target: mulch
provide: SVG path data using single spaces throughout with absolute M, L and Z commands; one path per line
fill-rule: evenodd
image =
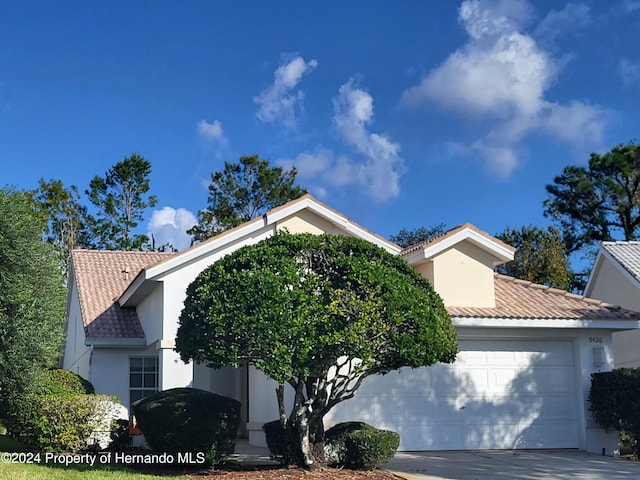
M 315 470 L 311 471 L 298 468 L 270 468 L 268 469 L 259 469 L 247 471 L 231 470 L 216 470 L 193 473 L 186 476 L 195 479 L 211 479 L 220 480 L 224 479 L 245 480 L 279 480 L 283 479 L 292 480 L 393 480 L 398 480 L 399 477 L 383 470 L 377 469 L 369 471 L 359 471 L 344 469 L 333 469 L 329 468 L 320 470 Z

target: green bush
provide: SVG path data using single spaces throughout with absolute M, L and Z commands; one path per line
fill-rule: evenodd
M 75 373 L 62 369 L 57 368 L 55 369 L 41 370 L 36 377 L 35 387 L 33 393 L 40 395 L 54 395 L 77 394 L 94 394 L 95 390 L 92 384 L 88 381 Z
M 27 434 L 20 438 L 28 447 L 34 450 L 56 452 L 77 452 L 85 450 L 89 447 L 90 438 L 96 427 L 110 412 L 112 398 L 104 395 L 74 394 L 76 395 L 41 395 L 33 397 L 29 402 L 32 414 L 29 424 L 25 425 Z
M 325 453 L 327 461 L 330 465 L 355 469 L 372 469 L 391 460 L 398 448 L 400 436 L 394 431 L 381 430 L 362 422 L 344 422 L 336 425 L 325 432 Z
M 591 375 L 592 382 L 589 397 L 590 409 L 594 419 L 604 430 L 618 430 L 628 435 L 634 448 L 636 458 L 640 457 L 640 369 L 622 368 L 607 372 L 595 373 Z
M 135 402 L 132 406 L 138 425 L 150 447 L 157 452 L 177 453 L 182 452 L 205 453 L 208 465 L 217 464 L 224 456 L 233 453 L 240 419 L 240 402 L 230 398 L 218 395 L 202 390 L 190 388 L 177 388 L 163 391 Z
M 282 427 L 280 420 L 275 420 L 264 424 L 262 428 L 265 433 L 266 442 L 272 458 L 277 461 L 286 466 L 299 464 L 302 454 L 297 446 L 297 443 L 291 437 L 291 432 Z
M 38 416 L 42 414 L 36 401 L 40 396 L 63 395 L 74 395 L 91 394 L 95 391 L 93 385 L 85 379 L 74 373 L 61 369 L 37 369 L 34 373 L 28 390 L 12 395 L 11 407 L 7 411 L 3 420 L 9 434 L 14 437 L 26 437 L 27 442 L 34 445 L 38 443 L 37 438 L 39 434 L 37 430 Z

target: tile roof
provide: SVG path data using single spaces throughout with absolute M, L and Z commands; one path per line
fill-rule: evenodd
M 640 313 L 627 310 L 598 300 L 585 297 L 560 290 L 499 274 L 495 274 L 495 294 L 496 304 L 495 308 L 447 307 L 449 314 L 453 317 L 544 319 L 591 320 L 640 320 Z
M 72 255 L 74 278 L 77 286 L 84 325 L 86 338 L 144 338 L 144 332 L 134 308 L 121 308 L 116 301 L 129 284 L 143 268 L 163 260 L 176 254 L 169 253 L 81 250 L 73 250 Z
M 607 252 L 629 273 L 638 281 L 640 281 L 640 242 L 636 241 L 620 241 L 618 242 L 603 242 L 601 248 Z
M 441 234 L 430 239 L 405 248 L 400 252 L 399 256 L 405 256 L 411 253 L 431 246 L 441 242 L 466 229 L 469 229 L 502 246 L 510 250 L 515 250 L 515 248 L 510 245 L 469 223 L 466 223 L 455 227 Z

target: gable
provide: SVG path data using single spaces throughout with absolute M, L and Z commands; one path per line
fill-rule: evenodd
M 640 242 L 604 242 L 601 246 L 585 290 L 585 295 L 617 304 L 629 309 L 640 311 L 640 282 L 636 275 L 640 274 Z
M 202 242 L 156 265 L 143 269 L 137 277 L 126 289 L 119 299 L 119 304 L 124 307 L 135 306 L 149 293 L 153 290 L 153 282 L 162 281 L 168 276 L 181 276 L 190 283 L 204 268 L 223 256 L 230 253 L 243 246 L 255 243 L 272 235 L 280 229 L 286 228 L 292 233 L 308 232 L 313 233 L 329 233 L 346 235 L 364 239 L 373 243 L 393 254 L 397 254 L 402 250 L 399 246 L 370 231 L 307 194 L 272 210 L 262 216 Z
M 434 288 L 442 298 L 446 306 L 491 308 L 495 306 L 493 266 L 497 265 L 513 259 L 515 249 L 511 246 L 468 223 L 450 230 L 442 235 L 403 250 L 400 255 L 404 258 L 426 278 L 430 281 Z
M 276 227 L 278 231 L 282 230 L 286 230 L 290 233 L 294 234 L 301 233 L 309 233 L 317 235 L 325 233 L 340 235 L 351 235 L 351 233 L 339 227 L 325 218 L 310 210 L 301 210 L 288 217 L 278 221 Z

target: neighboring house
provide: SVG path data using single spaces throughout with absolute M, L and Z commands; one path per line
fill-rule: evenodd
M 126 406 L 141 396 L 160 389 L 191 386 L 234 397 L 243 403 L 243 418 L 251 444 L 264 444 L 261 424 L 277 418 L 274 383 L 252 367 L 213 370 L 201 365 L 184 364 L 174 350 L 176 329 L 188 286 L 205 267 L 241 246 L 257 242 L 285 228 L 292 233 L 303 232 L 345 234 L 365 239 L 404 258 L 430 281 L 442 297 L 458 333 L 460 353 L 455 363 L 400 371 L 366 379 L 354 398 L 338 405 L 327 418 L 327 425 L 344 420 L 359 420 L 400 432 L 402 450 L 517 448 L 578 448 L 590 451 L 613 453 L 617 444 L 616 434 L 606 434 L 591 421 L 587 401 L 591 373 L 612 369 L 611 332 L 640 328 L 640 313 L 615 308 L 601 302 L 494 273 L 494 266 L 512 259 L 515 249 L 467 223 L 433 240 L 402 250 L 399 246 L 363 228 L 307 194 L 246 223 L 177 254 L 135 252 L 73 251 L 69 288 L 67 338 L 63 366 L 88 378 L 100 393 L 117 394 Z
M 603 242 L 599 250 L 585 290 L 585 296 L 599 299 L 632 310 L 640 312 L 640 242 L 634 241 L 622 241 L 618 242 Z M 640 367 L 640 330 L 629 332 L 614 333 L 613 340 L 614 363 L 616 368 L 627 367 Z

